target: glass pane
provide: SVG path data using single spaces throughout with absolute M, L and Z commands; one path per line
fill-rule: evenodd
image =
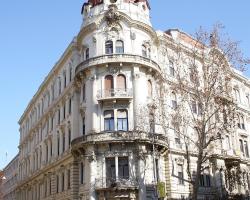
M 120 130 L 118 131 L 123 130 L 123 128 L 122 119 L 117 119 L 117 129 Z
M 125 131 L 129 130 L 128 129 L 127 125 L 128 126 L 127 118 L 123 120 L 123 130 Z
M 105 131 L 110 130 L 109 123 L 109 119 L 105 119 L 104 122 L 104 129 Z
M 110 120 L 110 130 L 113 131 L 114 129 L 114 119 L 112 117 Z

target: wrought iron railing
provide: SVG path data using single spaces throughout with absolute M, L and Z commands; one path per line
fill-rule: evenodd
M 97 99 L 116 98 L 132 98 L 133 94 L 133 90 L 131 89 L 122 89 L 116 88 L 118 89 L 100 90 L 97 92 Z
M 96 179 L 95 182 L 95 189 L 99 189 L 114 188 L 133 188 L 138 187 L 138 181 L 136 179 L 128 178 L 121 178 L 107 177 L 103 177 L 99 179 Z

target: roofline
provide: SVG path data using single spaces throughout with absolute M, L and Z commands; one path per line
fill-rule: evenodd
M 16 160 L 19 156 L 19 152 L 7 165 L 3 168 L 3 172 L 12 164 L 14 160 Z

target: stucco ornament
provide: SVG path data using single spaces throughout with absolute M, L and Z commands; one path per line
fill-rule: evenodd
M 105 17 L 106 21 L 109 27 L 110 26 L 115 26 L 119 24 L 120 18 L 121 18 L 116 5 L 110 5 L 109 8 L 110 9 L 106 12 Z

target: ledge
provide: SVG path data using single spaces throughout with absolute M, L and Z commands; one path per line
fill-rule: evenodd
M 90 143 L 130 143 L 134 142 L 139 143 L 147 143 L 151 144 L 153 143 L 161 146 L 168 147 L 168 138 L 163 135 L 159 134 L 155 134 L 142 132 L 137 132 L 129 131 L 125 132 L 119 131 L 115 131 L 111 132 L 104 132 L 92 134 L 87 135 L 79 137 L 71 141 L 72 149 L 74 149 L 80 147 L 83 145 L 86 145 Z
M 80 63 L 76 68 L 76 74 L 77 74 L 83 70 L 84 70 L 89 67 L 94 66 L 112 63 L 126 63 L 137 64 L 150 67 L 151 68 L 159 72 L 161 71 L 161 69 L 159 65 L 154 61 L 149 58 L 138 55 L 128 54 L 112 54 L 108 55 L 104 55 L 91 58 Z

